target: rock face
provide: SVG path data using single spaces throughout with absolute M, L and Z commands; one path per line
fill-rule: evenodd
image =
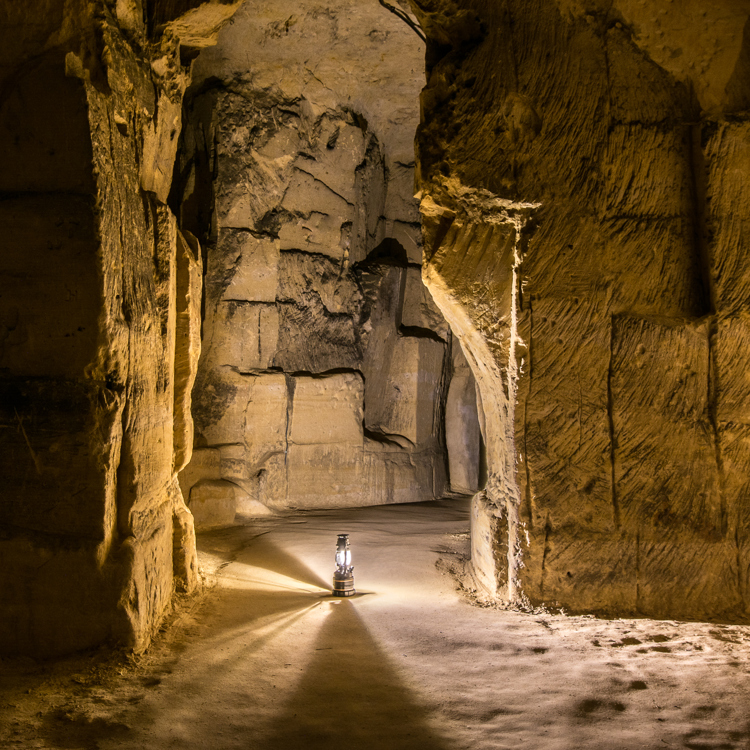
M 190 591 L 197 583 L 193 514 L 205 526 L 224 525 L 240 513 L 416 500 L 484 486 L 476 454 L 486 455 L 487 486 L 473 498 L 473 563 L 477 578 L 492 595 L 519 604 L 559 604 L 571 611 L 744 621 L 748 618 L 750 426 L 748 381 L 749 291 L 750 58 L 747 3 L 608 0 L 411 0 L 428 40 L 417 164 L 413 161 L 414 102 L 422 71 L 419 37 L 379 4 L 345 0 L 334 10 L 298 2 L 249 0 L 220 38 L 219 31 L 239 6 L 229 1 L 6 0 L 0 26 L 0 210 L 3 220 L 0 261 L 0 651 L 50 656 L 110 641 L 142 650 L 167 611 L 175 588 Z M 421 227 L 412 194 L 414 173 L 421 188 Z M 189 64 L 202 48 L 219 41 L 199 57 L 191 90 Z
M 747 224 L 750 206 L 743 186 L 749 165 L 747 5 L 727 2 L 705 7 L 695 19 L 668 3 L 584 3 L 550 0 L 493 5 L 471 0 L 414 0 L 413 6 L 428 36 L 428 77 L 418 141 L 427 284 L 463 346 L 477 380 L 486 419 L 488 486 L 474 501 L 474 565 L 477 577 L 493 595 L 518 602 L 557 603 L 572 611 L 709 619 L 745 619 L 748 605 L 747 401 L 744 351 L 748 313 Z
M 445 429 L 449 461 L 449 476 L 452 490 L 473 495 L 483 483 L 484 478 L 480 476 L 481 465 L 477 458 L 483 451 L 479 417 L 479 411 L 482 407 L 477 398 L 475 383 L 471 370 L 459 345 L 453 345 L 453 366 L 446 404 Z
M 169 607 L 174 588 L 191 591 L 197 582 L 194 530 L 175 477 L 192 451 L 191 393 L 199 351 L 201 253 L 195 238 L 179 229 L 167 201 L 180 128 L 182 97 L 189 78 L 180 61 L 180 43 L 168 24 L 186 8 L 174 2 L 162 34 L 148 38 L 149 5 L 118 3 L 114 12 L 104 3 L 33 3 L 3 3 L 0 124 L 0 208 L 4 221 L 0 266 L 3 292 L 0 302 L 0 580 L 4 602 L 0 618 L 0 650 L 48 657 L 110 640 L 142 650 Z M 231 16 L 232 6 L 217 6 L 212 21 L 195 30 L 193 42 Z
M 350 3 L 322 15 L 314 4 L 248 2 L 221 35 L 216 49 L 200 56 L 188 102 L 178 195 L 180 221 L 202 239 L 206 262 L 203 350 L 195 392 L 196 455 L 179 479 L 185 496 L 205 509 L 206 481 L 226 483 L 215 511 L 229 521 L 224 498 L 234 495 L 239 512 L 410 502 L 440 497 L 448 487 L 444 410 L 450 377 L 451 336 L 447 324 L 421 281 L 421 238 L 418 202 L 413 198 L 413 138 L 422 73 L 423 44 L 409 28 L 377 4 Z M 461 442 L 466 471 L 478 468 L 479 442 Z M 452 403 L 472 398 L 470 382 Z M 381 86 L 388 81 L 389 97 L 383 98 Z M 247 48 L 257 52 L 248 63 Z M 464 477 L 457 488 L 468 491 Z

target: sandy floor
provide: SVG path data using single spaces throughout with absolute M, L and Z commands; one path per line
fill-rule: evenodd
M 356 750 L 551 748 L 750 748 L 750 628 L 642 620 L 603 621 L 586 617 L 510 612 L 473 605 L 446 570 L 459 566 L 469 539 L 466 503 L 452 502 L 321 512 L 260 521 L 203 535 L 199 540 L 203 570 L 217 585 L 182 607 L 148 654 L 137 659 L 106 659 L 95 653 L 53 664 L 14 660 L 0 662 L 0 747 L 100 750 L 155 748 L 274 750 L 341 747 Z M 346 601 L 328 595 L 337 533 L 351 534 L 358 596 Z

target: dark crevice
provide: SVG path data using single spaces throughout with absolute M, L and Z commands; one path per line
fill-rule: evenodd
M 478 491 L 483 491 L 486 489 L 489 477 L 486 445 L 484 437 L 480 429 L 479 459 L 478 480 Z
M 354 110 L 346 107 L 342 107 L 342 112 L 348 116 L 351 124 L 357 127 L 366 135 L 370 132 L 369 124 L 365 116 Z
M 315 372 L 304 370 L 300 370 L 288 372 L 286 374 L 292 377 L 309 377 L 313 379 L 321 379 L 340 374 L 356 374 L 364 380 L 364 374 L 358 369 L 354 368 L 338 367 L 319 372 Z
M 403 436 L 379 431 L 367 428 L 363 424 L 363 432 L 366 439 L 403 450 L 407 450 L 415 445 L 407 438 Z
M 279 239 L 279 233 L 283 224 L 291 222 L 290 221 L 296 217 L 290 212 L 277 206 L 270 210 L 256 221 L 253 231 L 257 232 L 275 239 Z
M 706 204 L 706 166 L 703 151 L 701 145 L 701 124 L 689 125 L 687 157 L 692 181 L 693 229 L 694 252 L 700 273 L 696 281 L 699 302 L 698 316 L 715 313 L 717 309 L 715 285 L 712 278 L 710 253 L 708 245 L 708 232 L 705 212 Z
M 306 377 L 314 379 L 322 379 L 340 374 L 356 374 L 364 380 L 364 376 L 360 369 L 342 367 L 332 368 L 321 371 L 301 370 L 289 371 L 277 366 L 273 366 L 268 368 L 253 368 L 244 370 L 232 365 L 220 365 L 225 368 L 241 376 L 256 377 L 264 375 L 272 375 L 284 374 L 289 377 L 296 377 L 294 378 Z
M 544 530 L 545 530 L 544 537 L 542 558 L 540 576 L 540 599 L 544 600 L 544 584 L 546 561 L 549 550 L 548 540 L 550 532 L 549 513 L 547 513 Z
M 526 365 L 528 384 L 524 401 L 523 448 L 523 454 L 525 473 L 525 499 L 526 511 L 530 530 L 533 531 L 534 527 L 530 474 L 528 443 L 528 410 L 533 384 L 533 312 L 530 300 L 529 303 L 529 339 L 527 353 L 527 365 Z
M 288 373 L 284 373 L 287 389 L 286 419 L 284 443 L 285 447 L 284 452 L 284 463 L 287 467 L 288 459 L 288 453 L 290 441 L 292 420 L 293 416 L 294 397 L 296 388 L 296 380 Z
M 271 302 L 259 300 L 254 300 L 238 299 L 221 297 L 219 302 L 224 303 L 229 303 L 240 306 L 254 306 L 270 308 L 276 306 L 276 302 Z
M 735 562 L 737 570 L 737 583 L 739 596 L 742 602 L 747 600 L 745 588 L 746 588 L 743 574 L 742 555 L 740 537 L 739 524 L 737 524 L 735 528 L 734 542 L 735 544 Z
M 398 335 L 403 337 L 427 339 L 435 341 L 445 345 L 445 341 L 436 332 L 430 329 L 417 326 L 408 326 L 400 325 L 398 328 Z
M 707 411 L 713 435 L 715 461 L 718 475 L 718 485 L 720 509 L 720 531 L 722 538 L 726 536 L 728 528 L 728 513 L 725 488 L 726 481 L 721 444 L 721 436 L 717 414 L 717 397 L 718 389 L 716 361 L 715 357 L 716 353 L 713 343 L 718 332 L 718 323 L 716 317 L 712 316 L 709 323 L 707 347 L 708 353 L 708 377 L 706 385 L 707 389 Z
M 269 374 L 280 374 L 284 372 L 282 368 L 278 367 L 260 368 L 240 369 L 239 367 L 232 365 L 219 365 L 241 376 L 249 376 L 254 377 Z
M 640 612 L 640 529 L 638 529 L 636 533 L 636 559 L 635 582 L 636 589 L 635 594 L 635 606 L 636 612 Z
M 612 386 L 614 351 L 614 338 L 615 316 L 610 316 L 609 360 L 607 374 L 607 414 L 608 420 L 609 442 L 610 473 L 611 487 L 611 499 L 613 518 L 615 529 L 619 530 L 620 526 L 620 512 L 616 481 L 616 440 L 614 422 L 614 410 Z
M 424 33 L 418 23 L 413 20 L 405 11 L 392 5 L 384 0 L 379 0 L 380 5 L 388 10 L 405 23 L 408 27 L 412 29 L 419 38 L 424 42 L 426 42 L 426 38 Z
M 356 273 L 368 272 L 373 273 L 377 273 L 379 268 L 384 267 L 393 267 L 406 268 L 415 264 L 410 263 L 405 249 L 395 238 L 385 238 L 380 244 L 369 253 L 365 259 L 352 265 L 351 270 Z

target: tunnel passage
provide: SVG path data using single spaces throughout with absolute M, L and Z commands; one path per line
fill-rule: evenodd
M 231 522 L 236 514 L 251 515 L 283 510 L 415 502 L 478 490 L 481 438 L 473 377 L 460 347 L 421 280 L 422 243 L 419 210 L 414 194 L 413 138 L 417 123 L 418 90 L 423 80 L 423 43 L 381 7 L 361 8 L 347 22 L 347 37 L 336 31 L 347 11 L 341 10 L 322 16 L 298 3 L 265 11 L 259 3 L 246 2 L 213 49 L 195 62 L 193 87 L 186 93 L 186 116 L 172 202 L 183 224 L 202 240 L 205 264 L 202 354 L 193 399 L 195 442 L 192 461 L 180 475 L 182 491 L 200 529 Z M 356 57 L 357 62 L 342 69 L 334 60 Z M 294 78 L 278 80 L 283 71 L 295 70 Z M 249 49 L 262 51 L 248 62 Z M 372 30 L 386 22 L 388 33 Z
M 485 413 L 489 484 L 475 501 L 475 561 L 489 590 L 521 604 L 557 603 L 573 611 L 741 621 L 747 617 L 749 465 L 747 177 L 749 165 L 747 8 L 735 2 L 648 5 L 547 0 L 489 5 L 478 0 L 412 1 L 428 42 L 417 159 L 413 158 L 414 107 L 422 73 L 421 50 L 409 67 L 405 51 L 420 38 L 378 4 L 356 13 L 298 13 L 298 3 L 248 6 L 210 52 L 238 3 L 145 2 L 126 3 L 7 3 L 0 48 L 3 243 L 0 309 L 1 573 L 6 606 L 0 614 L 1 648 L 49 656 L 107 641 L 144 649 L 170 606 L 174 590 L 197 584 L 192 520 L 176 477 L 193 451 L 189 393 L 197 357 L 198 306 L 202 307 L 206 352 L 196 413 L 198 450 L 182 481 L 189 494 L 259 511 L 270 483 L 287 481 L 274 465 L 305 466 L 304 456 L 344 457 L 356 473 L 336 479 L 343 498 L 366 463 L 388 495 L 444 487 L 451 430 L 423 405 L 439 392 L 448 417 L 472 409 L 467 365 L 477 377 Z M 225 431 L 212 404 L 215 396 L 256 425 L 275 409 L 285 425 L 268 439 Z M 419 219 L 412 197 L 412 175 L 421 191 L 430 298 L 419 285 Z M 483 262 L 493 262 L 481 283 L 451 271 L 450 252 Z M 330 433 L 309 417 L 322 403 L 339 417 Z M 380 51 L 361 79 L 339 61 L 366 61 L 365 48 Z M 402 412 L 377 399 L 389 390 L 413 393 Z M 224 131 L 215 116 L 227 109 L 242 121 Z M 234 324 L 248 333 L 238 342 L 221 338 Z M 287 482 L 283 503 L 316 504 L 320 498 L 290 498 Z M 325 83 L 335 78 L 347 83 L 341 96 Z M 183 95 L 194 77 L 183 130 Z M 383 378 L 377 352 L 392 356 Z M 473 470 L 464 472 L 463 489 L 473 489 Z M 201 264 L 207 293 L 197 300 Z M 455 330 L 438 320 L 433 298 Z M 332 53 L 309 66 L 313 51 Z M 250 399 L 250 386 L 270 396 Z M 354 29 L 364 19 L 366 41 Z

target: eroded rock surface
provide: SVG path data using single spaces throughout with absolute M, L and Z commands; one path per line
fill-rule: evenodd
M 0 267 L 3 292 L 0 304 L 0 584 L 5 596 L 0 621 L 0 650 L 46 657 L 110 641 L 142 650 L 168 610 L 175 588 L 190 592 L 198 582 L 193 520 L 183 501 L 175 473 L 190 459 L 193 436 L 190 397 L 199 351 L 201 253 L 196 240 L 180 230 L 167 202 L 181 123 L 182 97 L 190 77 L 181 60 L 180 39 L 169 26 L 186 10 L 185 3 L 172 2 L 155 34 L 147 26 L 150 3 L 3 3 L 0 123 L 0 207 L 4 221 Z M 222 4 L 210 23 L 192 27 L 193 43 L 237 9 Z
M 198 455 L 181 476 L 182 489 L 191 496 L 203 480 L 232 482 L 252 504 L 241 506 L 250 510 L 325 507 L 416 501 L 440 497 L 448 487 L 445 418 L 452 340 L 447 324 L 422 283 L 420 217 L 414 194 L 413 134 L 417 123 L 417 95 L 423 79 L 423 44 L 409 28 L 377 4 L 349 3 L 326 12 L 307 4 L 248 2 L 221 36 L 217 48 L 204 54 L 196 65 L 180 171 L 179 210 L 182 222 L 203 240 L 206 254 L 206 289 L 202 358 L 195 390 L 196 441 L 204 455 L 221 456 L 218 472 Z M 478 465 L 478 443 L 463 443 L 464 461 Z
M 428 35 L 428 72 L 418 144 L 425 238 L 425 279 L 463 345 L 477 380 L 485 413 L 489 480 L 487 491 L 474 499 L 476 575 L 492 593 L 517 602 L 558 603 L 577 612 L 641 613 L 658 617 L 743 619 L 748 611 L 747 525 L 744 357 L 741 353 L 747 315 L 746 156 L 748 152 L 746 34 L 749 8 L 743 3 L 717 3 L 694 17 L 668 3 L 586 3 L 546 0 L 488 5 L 482 2 L 414 0 L 413 5 Z

